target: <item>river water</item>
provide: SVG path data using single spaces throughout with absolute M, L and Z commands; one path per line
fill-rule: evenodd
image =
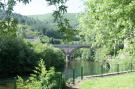
M 102 66 L 102 63 L 97 62 L 83 61 L 77 60 L 79 61 L 75 60 L 73 61 L 71 61 L 65 69 L 64 74 L 64 76 L 66 80 L 72 78 L 73 78 L 73 71 L 74 69 L 75 76 L 76 78 L 81 76 L 81 68 L 83 68 L 83 76 L 92 75 L 96 75 L 104 73 L 117 72 L 118 70 L 118 66 L 116 64 L 112 65 L 110 63 L 110 68 L 109 68 L 105 65 L 106 66 Z M 120 71 L 121 70 L 122 71 L 130 69 L 128 68 L 130 67 L 126 67 L 122 65 L 120 65 L 119 70 Z

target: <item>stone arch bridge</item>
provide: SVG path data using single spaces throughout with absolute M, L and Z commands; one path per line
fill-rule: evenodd
M 77 45 L 73 44 L 69 45 L 63 44 L 59 44 L 61 45 L 53 45 L 53 46 L 62 50 L 63 50 L 66 56 L 66 60 L 67 62 L 71 60 L 71 56 L 73 52 L 77 49 L 82 48 L 90 48 L 92 46 L 88 45 Z

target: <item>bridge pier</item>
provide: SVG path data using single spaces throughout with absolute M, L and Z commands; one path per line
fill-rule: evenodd
M 71 56 L 68 54 L 66 54 L 66 62 L 69 62 L 71 60 Z
M 72 53 L 75 49 L 84 48 L 90 48 L 92 46 L 88 45 L 76 45 L 78 44 L 70 45 L 65 45 L 67 44 L 63 45 L 59 44 L 60 45 L 54 45 L 54 47 L 61 48 L 59 49 L 63 50 L 66 56 L 66 67 L 67 69 L 69 62 L 74 58 L 71 57 Z
M 66 55 L 66 62 L 70 61 L 69 60 L 69 58 L 68 60 L 69 55 Z
M 68 54 L 66 54 L 66 66 L 65 66 L 67 69 L 70 61 L 70 55 Z

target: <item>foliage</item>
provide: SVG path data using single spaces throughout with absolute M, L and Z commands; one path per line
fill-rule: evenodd
M 0 21 L 0 35 L 2 36 L 3 35 L 7 35 L 14 36 L 15 38 L 16 34 L 17 26 L 17 22 L 12 18 L 7 18 L 9 19 L 1 20 Z
M 64 34 L 66 33 L 61 33 L 63 32 L 59 31 L 59 27 L 58 29 L 57 24 L 58 23 L 54 22 L 54 16 L 53 18 L 52 13 L 48 14 L 42 15 L 37 15 L 27 16 L 33 18 L 36 20 L 39 19 L 41 21 L 46 25 L 46 29 L 43 30 L 42 33 L 50 37 L 52 37 L 56 39 L 64 39 L 65 35 Z M 78 25 L 77 16 L 80 14 L 74 13 L 67 13 L 63 16 L 70 20 L 70 22 L 69 22 L 72 28 L 75 29 L 76 29 Z M 74 37 L 76 34 L 73 36 L 73 41 L 74 39 Z
M 86 31 L 83 31 L 82 34 L 86 37 L 91 38 L 92 43 L 93 42 L 95 41 L 97 45 L 103 45 L 112 46 L 116 44 L 116 43 L 123 42 L 123 40 L 127 38 L 128 39 L 133 37 L 134 28 L 133 13 L 135 8 L 133 7 L 134 3 L 134 0 L 130 0 L 130 2 L 127 2 L 127 0 L 121 0 L 123 1 L 117 0 L 120 2 L 116 2 L 116 0 L 112 0 L 110 1 L 106 0 L 100 1 L 102 0 L 97 1 L 93 0 L 89 0 L 87 3 L 87 5 L 88 9 L 86 14 L 81 18 L 82 20 L 80 21 L 82 25 L 81 27 L 86 29 Z M 88 40 L 87 38 L 86 40 Z
M 91 49 L 86 49 L 82 50 L 82 59 L 85 60 L 92 61 L 92 63 L 95 59 L 94 60 L 95 56 L 95 49 L 93 48 L 89 48 Z
M 29 3 L 32 0 L 8 0 L 5 2 L 0 1 L 0 12 L 3 11 L 4 11 L 5 15 L 5 18 L 2 18 L 0 21 L 0 64 L 1 62 L 0 68 L 0 72 L 2 77 L 6 77 L 10 76 L 10 77 L 18 75 L 29 75 L 37 64 L 37 60 L 38 61 L 40 57 L 47 61 L 46 64 L 48 64 L 47 67 L 48 69 L 53 66 L 60 70 L 64 68 L 64 55 L 60 53 L 63 53 L 55 49 L 47 49 L 43 51 L 45 52 L 40 51 L 39 54 L 37 51 L 35 54 L 35 49 L 29 42 L 28 44 L 26 43 L 21 39 L 19 39 L 17 32 L 17 21 L 13 18 L 11 17 L 14 17 L 12 11 L 13 11 L 13 7 L 19 2 L 23 2 L 25 4 Z M 64 5 L 64 4 L 66 1 L 63 2 L 63 0 L 45 0 L 48 1 L 50 5 L 58 5 L 59 3 L 60 7 L 59 10 L 60 14 L 65 12 Z M 48 57 L 49 53 L 52 57 Z M 27 22 L 25 23 L 29 24 L 31 23 Z M 53 52 L 52 54 L 49 52 Z M 62 6 L 60 5 L 61 3 L 62 5 Z M 56 57 L 55 58 L 55 59 L 52 58 Z M 45 55 L 43 54 L 46 53 Z M 56 14 L 55 16 L 57 16 Z M 48 63 L 52 63 L 50 64 Z M 45 31 L 45 28 L 44 29 Z M 51 59 L 48 59 L 49 58 Z
M 53 18 L 52 13 L 46 13 L 48 14 L 38 15 L 28 15 L 28 17 L 35 18 L 33 19 L 38 20 L 44 22 L 48 25 L 49 25 L 50 29 L 52 28 L 55 29 L 53 28 L 54 26 L 56 30 L 57 25 L 56 27 L 57 23 L 54 22 L 54 16 Z M 64 17 L 65 17 L 70 20 L 70 22 L 71 26 L 75 29 L 77 29 L 78 23 L 78 19 L 79 13 L 65 13 Z
M 52 48 L 51 46 L 49 47 L 50 46 L 45 46 L 44 50 L 40 53 L 42 57 L 43 60 L 44 58 L 45 62 L 47 68 L 53 67 L 56 68 L 57 71 L 63 71 L 64 70 L 65 62 L 65 57 L 63 52 L 56 48 Z
M 100 61 L 107 60 L 109 55 L 108 55 L 110 50 L 106 47 L 104 47 L 96 49 L 95 54 L 95 59 L 96 61 Z
M 53 46 L 44 46 L 44 45 L 40 43 L 41 44 L 35 43 L 32 44 L 21 39 L 11 36 L 0 36 L 0 63 L 1 63 L 0 67 L 0 71 L 1 75 L 0 77 L 10 77 L 18 75 L 24 76 L 28 76 L 32 71 L 37 64 L 37 61 L 41 58 L 43 58 L 45 62 L 47 69 L 53 67 L 58 71 L 63 71 L 65 63 L 64 58 L 65 60 L 63 52 L 57 49 L 52 47 Z
M 57 10 L 53 12 L 54 20 L 56 23 L 57 21 L 57 27 L 58 27 L 60 32 L 64 34 L 64 37 L 65 41 L 71 41 L 73 37 L 76 33 L 77 31 L 71 27 L 71 26 L 68 19 L 65 17 L 64 16 L 67 11 L 67 6 L 65 6 L 65 2 L 66 4 L 67 0 L 56 0 L 52 2 L 53 1 L 49 0 L 49 4 L 51 5 L 55 5 L 56 9 Z
M 60 87 L 60 82 L 59 80 L 60 76 L 58 76 L 58 75 L 54 70 L 52 67 L 50 70 L 46 70 L 46 68 L 44 64 L 44 62 L 45 61 L 41 60 L 38 65 L 38 67 L 36 67 L 35 74 L 32 74 L 26 81 L 24 80 L 20 77 L 18 78 L 17 83 L 17 89 L 59 89 Z
M 87 48 L 80 48 L 82 49 L 75 50 L 73 54 L 74 58 L 77 59 L 85 60 L 93 62 L 94 60 L 95 62 L 95 49 L 93 48 L 85 49 Z
M 52 14 L 39 15 L 25 16 L 19 14 L 13 13 L 12 16 L 17 21 L 15 22 L 23 26 L 21 27 L 23 28 L 16 28 L 19 30 L 21 29 L 23 32 L 27 34 L 27 32 L 25 32 L 25 29 L 29 29 L 31 32 L 31 30 L 35 32 L 37 32 L 41 34 L 46 35 L 49 37 L 57 39 L 62 39 L 64 38 L 64 34 L 60 32 L 59 31 L 57 25 L 56 21 L 55 23 L 54 20 L 54 16 L 53 18 Z M 76 29 L 78 25 L 77 16 L 79 14 L 75 13 L 68 13 L 65 15 L 63 16 L 70 20 L 71 27 L 75 29 Z M 5 17 L 6 19 L 6 13 L 4 11 L 0 11 L 0 18 L 2 21 Z M 76 40 L 74 39 L 75 35 L 74 34 L 73 40 Z
M 64 33 L 64 37 L 66 40 L 67 41 L 71 40 L 74 35 L 75 35 L 76 31 L 74 30 L 73 29 L 70 25 L 69 21 L 68 19 L 64 17 L 64 15 L 67 11 L 67 6 L 65 6 L 65 2 L 66 4 L 67 0 L 45 0 L 47 1 L 49 5 L 53 5 L 57 8 L 56 9 L 53 13 L 55 23 L 56 21 L 57 23 L 57 27 L 58 27 L 60 32 Z M 22 3 L 27 4 L 32 0 L 7 0 L 9 1 L 5 2 L 0 1 L 0 6 L 2 10 L 6 11 L 7 18 L 10 18 L 13 10 L 13 8 L 16 4 L 18 2 L 24 2 Z
M 39 54 L 39 57 L 45 61 L 46 68 L 48 69 L 52 67 L 53 67 L 57 70 L 55 71 L 63 71 L 64 70 L 65 60 L 65 56 L 63 52 L 59 49 L 58 48 L 54 48 L 53 46 L 40 43 L 34 43 L 34 47 L 35 51 Z
M 49 37 L 47 36 L 41 35 L 40 38 L 41 43 L 49 43 L 50 41 Z
M 86 2 L 87 12 L 82 15 L 80 19 L 80 36 L 85 39 L 86 42 L 91 43 L 92 43 L 92 46 L 96 48 L 102 48 L 106 47 L 106 49 L 110 52 L 105 53 L 105 55 L 109 55 L 116 56 L 121 48 L 120 48 L 116 46 L 124 45 L 124 47 L 121 49 L 125 48 L 125 44 L 125 40 L 128 40 L 130 44 L 134 44 L 135 42 L 134 38 L 135 36 L 134 31 L 135 33 L 135 22 L 134 17 L 135 9 L 134 4 L 135 6 L 135 0 L 89 0 Z M 84 30 L 85 28 L 85 32 Z M 111 54 L 108 54 L 109 53 Z
M 22 40 L 21 39 L 9 36 L 0 36 L 0 64 L 1 62 L 0 67 L 0 72 L 1 76 L 0 77 L 6 77 L 20 75 L 29 75 L 32 71 L 36 65 L 38 60 L 38 56 L 37 55 L 31 47 L 26 43 Z
M 116 63 L 123 64 L 128 67 L 129 66 L 131 66 L 128 64 L 133 63 L 135 62 L 134 58 L 135 56 L 131 51 L 133 51 L 133 49 L 125 48 L 126 49 L 119 50 L 119 51 L 116 57 L 113 57 L 112 60 L 110 60 L 111 63 L 115 63 L 116 65 Z M 131 46 L 130 46 L 131 48 L 133 47 Z

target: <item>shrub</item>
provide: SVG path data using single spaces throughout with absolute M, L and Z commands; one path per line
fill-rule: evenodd
M 40 58 L 44 59 L 47 69 L 51 68 L 49 67 L 53 67 L 58 71 L 62 71 L 64 68 L 65 63 L 64 60 L 64 54 L 59 50 L 53 47 L 49 46 L 44 46 L 43 44 L 39 44 L 36 46 L 33 45 L 34 43 L 33 44 L 26 42 L 23 40 L 15 37 L 5 36 L 0 36 L 0 69 L 0 77 L 13 77 L 18 75 L 25 76 L 29 76 L 29 74 L 33 72 L 33 70 L 37 64 L 37 60 L 38 62 Z
M 18 77 L 17 84 L 17 89 L 60 89 L 62 83 L 60 83 L 60 76 L 58 76 L 58 75 L 54 70 L 53 68 L 52 68 L 48 70 L 47 71 L 45 65 L 44 67 L 44 62 L 42 59 L 39 63 L 38 67 L 36 67 L 35 74 L 31 75 L 26 81 L 24 80 L 20 77 Z
M 46 68 L 49 69 L 50 67 L 54 67 L 56 70 L 57 71 L 63 71 L 64 69 L 65 63 L 65 59 L 64 61 L 65 57 L 64 54 L 60 49 L 56 48 L 54 48 L 54 47 L 50 45 L 46 45 L 41 43 L 35 43 L 34 46 L 35 51 L 39 54 L 39 57 L 45 61 Z
M 34 67 L 36 64 L 38 58 L 36 54 L 32 48 L 31 50 L 31 47 L 26 44 L 28 43 L 26 43 L 22 40 L 18 38 L 6 36 L 2 37 L 1 35 L 0 40 L 0 77 L 12 77 L 18 75 L 28 75 L 34 68 Z
M 50 67 L 54 67 L 56 70 L 57 71 L 63 71 L 64 69 L 65 63 L 64 58 L 65 60 L 64 53 L 60 50 L 51 46 L 45 46 L 45 47 L 41 53 L 39 54 L 41 54 L 41 58 L 44 59 L 45 63 L 45 64 L 48 70 Z

